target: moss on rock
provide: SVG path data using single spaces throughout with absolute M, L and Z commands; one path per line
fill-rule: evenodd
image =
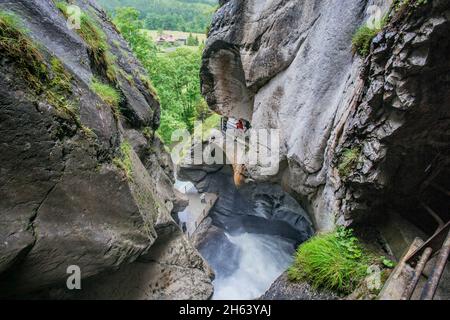
M 119 168 L 122 169 L 125 174 L 126 178 L 132 181 L 133 179 L 133 169 L 131 156 L 132 148 L 131 144 L 127 141 L 123 141 L 120 146 L 119 151 L 120 155 L 113 159 L 113 163 Z
M 9 59 L 9 62 L 14 64 L 18 76 L 28 84 L 34 94 L 54 107 L 59 116 L 68 120 L 73 120 L 80 127 L 76 104 L 72 96 L 72 78 L 66 70 L 60 60 L 55 57 L 51 57 L 49 64 L 46 60 L 45 56 L 41 51 L 38 46 L 31 38 L 17 15 L 4 11 L 0 11 L 0 50 L 1 54 Z
M 361 148 L 359 147 L 356 147 L 348 149 L 344 149 L 341 154 L 339 163 L 338 168 L 339 173 L 342 178 L 345 178 L 349 176 L 359 163 L 359 159 L 361 154 Z
M 44 57 L 36 45 L 28 35 L 27 31 L 21 23 L 20 19 L 15 14 L 5 11 L 0 11 L 0 51 L 1 55 L 7 58 L 17 65 L 19 73 L 25 81 L 35 90 L 42 91 L 42 82 L 48 81 L 48 69 Z
M 91 58 L 96 66 L 104 71 L 105 75 L 110 82 L 116 82 L 117 71 L 115 65 L 115 57 L 110 52 L 110 48 L 107 42 L 107 38 L 105 33 L 89 15 L 85 12 L 81 12 L 80 21 L 80 28 L 75 29 L 78 34 L 84 41 L 88 47 Z M 69 18 L 69 4 L 65 1 L 57 1 L 56 6 L 66 18 Z
M 94 92 L 107 104 L 111 107 L 116 117 L 119 117 L 120 111 L 119 105 L 120 105 L 122 99 L 120 93 L 114 88 L 111 85 L 103 83 L 99 80 L 97 78 L 93 78 L 90 88 Z

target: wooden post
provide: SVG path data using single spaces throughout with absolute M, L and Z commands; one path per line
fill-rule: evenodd
M 422 292 L 421 300 L 431 300 L 433 299 L 437 289 L 449 256 L 450 250 L 450 230 L 447 235 L 446 239 L 443 245 L 437 258 L 436 264 L 433 271 Z

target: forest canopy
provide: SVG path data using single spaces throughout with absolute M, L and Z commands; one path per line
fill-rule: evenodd
M 139 19 L 139 10 L 130 7 L 116 9 L 114 22 L 124 37 L 129 43 L 131 48 L 146 69 L 159 97 L 161 105 L 161 124 L 158 133 L 166 144 L 170 144 L 173 131 L 180 129 L 186 129 L 192 133 L 196 120 L 205 120 L 210 116 L 210 112 L 200 92 L 200 82 L 199 75 L 201 62 L 202 46 L 196 47 L 181 47 L 169 52 L 161 51 L 146 34 L 142 31 L 144 22 Z
M 139 19 L 143 21 L 145 28 L 151 30 L 168 30 L 199 33 L 205 33 L 211 21 L 213 15 L 218 5 L 218 0 L 97 0 L 103 7 L 112 13 L 118 8 L 123 7 L 132 7 L 137 9 L 139 13 Z

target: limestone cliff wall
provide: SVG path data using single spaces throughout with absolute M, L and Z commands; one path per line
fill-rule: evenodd
M 172 188 L 173 171 L 170 159 L 153 133 L 159 126 L 159 104 L 146 79 L 147 75 L 105 13 L 92 1 L 69 1 L 81 8 L 100 46 L 75 29 L 68 29 L 64 15 L 51 0 L 0 0 L 0 13 L 15 22 L 0 25 L 2 40 L 0 54 L 0 296 L 20 296 L 43 289 L 65 287 L 68 265 L 80 266 L 83 278 L 81 295 L 100 298 L 174 298 L 208 298 L 212 293 L 210 269 L 192 246 L 188 243 L 170 215 L 176 204 L 176 198 Z M 93 89 L 93 78 L 117 90 L 122 99 L 117 109 Z M 69 293 L 62 288 L 55 297 L 65 297 Z M 20 46 L 18 52 L 13 50 L 15 44 Z
M 249 119 L 254 128 L 272 128 L 282 130 L 281 153 L 284 171 L 280 182 L 303 203 L 313 217 L 318 230 L 330 230 L 338 223 L 366 220 L 368 216 L 383 212 L 397 195 L 391 191 L 396 190 L 413 198 L 424 182 L 443 168 L 448 158 L 449 109 L 448 60 L 443 57 L 448 54 L 449 1 L 430 0 L 425 4 L 404 6 L 374 41 L 374 52 L 365 60 L 353 54 L 351 40 L 354 33 L 368 19 L 369 7 L 375 5 L 385 13 L 389 11 L 392 1 L 346 0 L 308 0 L 300 1 L 278 0 L 224 1 L 214 18 L 203 58 L 202 75 L 202 90 L 211 108 L 224 115 Z M 257 168 L 249 167 L 252 178 L 263 180 Z M 397 202 L 401 211 L 405 203 L 404 198 Z M 427 169 L 435 158 L 437 165 Z

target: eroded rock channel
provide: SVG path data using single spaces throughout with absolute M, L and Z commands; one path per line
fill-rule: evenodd
M 217 200 L 206 218 L 199 225 L 191 237 L 196 247 L 214 270 L 216 276 L 214 282 L 215 292 L 212 299 L 254 299 L 264 294 L 273 282 L 285 271 L 292 261 L 292 256 L 297 246 L 313 235 L 314 231 L 307 214 L 295 200 L 281 189 L 278 185 L 267 183 L 250 184 L 240 188 L 236 187 L 233 180 L 233 174 L 231 166 L 225 166 L 214 171 L 209 168 L 195 167 L 183 167 L 179 169 L 179 178 L 185 180 L 191 180 L 199 193 L 212 193 L 218 195 Z M 198 182 L 198 176 L 205 176 Z

